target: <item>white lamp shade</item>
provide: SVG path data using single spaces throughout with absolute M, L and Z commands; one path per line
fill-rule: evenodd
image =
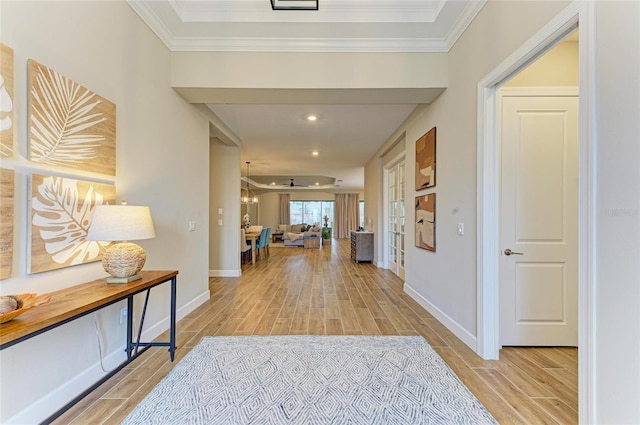
M 156 237 L 149 207 L 145 206 L 115 205 L 97 205 L 94 209 L 91 219 L 91 224 L 86 239 L 94 241 L 124 241 L 148 239 Z

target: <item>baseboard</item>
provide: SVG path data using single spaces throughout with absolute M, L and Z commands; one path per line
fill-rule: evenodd
M 170 317 L 166 315 L 166 317 L 150 327 L 146 327 L 142 334 L 141 339 L 143 341 L 150 341 L 156 338 L 169 328 Z M 176 312 L 176 321 L 178 321 L 205 302 L 210 299 L 210 292 L 207 290 L 180 308 Z M 121 349 L 124 350 L 124 344 Z
M 102 378 L 106 373 L 102 371 L 99 361 L 65 383 L 30 405 L 2 423 L 7 424 L 31 424 L 40 423 L 70 401 L 76 396 Z M 123 345 L 114 352 L 104 358 L 103 362 L 108 370 L 121 362 L 126 358 Z
M 5 421 L 4 424 L 25 424 L 40 423 L 74 398 L 106 375 L 98 361 L 46 395 Z M 157 337 L 169 328 L 169 316 L 150 327 L 145 327 L 141 337 L 141 341 L 151 341 Z M 207 290 L 186 304 L 176 311 L 177 322 L 210 298 L 210 292 Z M 114 369 L 126 359 L 124 344 L 103 357 L 103 363 L 108 370 Z
M 241 275 L 241 270 L 239 269 L 237 270 L 209 270 L 209 277 L 240 277 Z
M 405 281 L 404 292 L 417 302 L 439 321 L 450 331 L 461 340 L 475 352 L 477 352 L 477 337 L 473 335 L 432 303 L 420 294 L 408 284 Z

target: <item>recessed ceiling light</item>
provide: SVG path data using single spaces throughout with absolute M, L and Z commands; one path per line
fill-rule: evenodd
M 319 182 L 315 182 L 315 185 L 318 186 L 319 186 Z
M 307 118 L 308 121 L 315 121 L 317 120 L 317 116 L 313 115 L 308 115 Z
M 319 152 L 317 151 L 313 151 L 312 154 L 314 156 L 318 156 L 319 154 Z
M 277 184 L 275 182 L 271 182 L 271 186 L 275 186 Z

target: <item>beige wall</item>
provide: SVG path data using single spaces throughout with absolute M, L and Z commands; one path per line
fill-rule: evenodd
M 265 227 L 271 227 L 273 232 L 279 224 L 279 193 L 272 192 L 266 193 L 259 196 L 260 220 L 259 224 Z
M 208 124 L 202 115 L 170 88 L 170 53 L 125 2 L 104 1 L 88 2 L 21 2 L 1 1 L 0 6 L 0 37 L 3 43 L 13 48 L 15 53 L 15 104 L 18 110 L 18 158 L 2 159 L 2 167 L 16 169 L 15 256 L 13 277 L 0 282 L 2 294 L 31 292 L 45 293 L 105 276 L 100 262 L 32 275 L 26 275 L 26 238 L 29 212 L 27 208 L 27 176 L 35 171 L 115 183 L 119 199 L 126 199 L 130 204 L 150 205 L 157 235 L 156 239 L 139 241 L 147 253 L 146 269 L 178 269 L 178 315 L 183 316 L 209 297 L 207 278 L 208 262 Z M 106 368 L 113 368 L 124 356 L 125 326 L 119 323 L 120 311 L 126 304 L 120 303 L 2 351 L 0 385 L 1 398 L 0 423 L 38 423 L 101 377 L 94 317 L 101 332 Z M 61 167 L 41 167 L 26 160 L 26 61 L 30 58 L 48 66 L 115 103 L 117 108 L 117 176 L 113 178 L 93 175 Z M 168 284 L 152 290 L 146 318 L 144 339 L 152 338 L 167 329 L 169 293 Z M 188 221 L 196 221 L 196 232 L 188 232 Z M 138 317 L 143 299 L 136 297 L 136 309 Z
M 240 276 L 240 259 L 239 255 L 240 243 L 240 233 L 239 218 L 241 209 L 240 200 L 240 148 L 236 146 L 230 146 L 212 138 L 210 152 L 210 184 L 209 263 L 209 276 Z M 222 215 L 218 212 L 222 209 Z M 218 224 L 221 219 L 222 224 Z
M 541 86 L 545 87 L 554 86 L 560 86 L 577 87 L 579 82 L 578 64 L 579 66 L 578 45 L 578 41 L 564 41 L 555 46 L 521 72 L 505 83 L 504 87 L 528 87 Z
M 640 265 L 640 170 L 637 166 L 640 155 L 640 62 L 640 2 L 596 2 L 596 61 L 596 95 L 598 155 L 597 186 L 597 230 L 596 251 L 597 275 L 595 304 L 597 347 L 590 359 L 595 374 L 593 383 L 596 396 L 596 423 L 640 423 L 640 409 L 637 402 L 640 392 L 640 317 Z M 365 193 L 376 196 L 381 174 L 380 156 L 402 133 L 406 131 L 408 182 L 415 171 L 412 144 L 431 127 L 437 126 L 437 207 L 436 254 L 408 246 L 407 255 L 406 285 L 414 290 L 418 299 L 447 320 L 449 328 L 474 343 L 476 334 L 476 151 L 477 129 L 477 84 L 539 29 L 563 10 L 567 2 L 517 2 L 489 1 L 451 51 L 449 57 L 449 88 L 431 105 L 415 113 L 368 163 L 365 169 Z M 369 202 L 367 211 L 381 227 L 380 213 Z M 466 235 L 462 237 L 456 235 L 456 222 L 465 222 Z M 413 234 L 413 212 L 408 208 L 407 234 Z M 418 194 L 409 188 L 408 199 Z M 565 78 L 563 85 L 573 83 L 573 79 Z M 622 351 L 619 341 L 625 341 Z
M 322 98 L 322 93 L 349 95 L 351 89 L 388 88 L 413 89 L 420 93 L 430 88 L 447 88 L 447 53 L 318 53 L 290 52 L 272 53 L 230 52 L 177 52 L 172 55 L 172 86 L 180 89 L 192 102 L 205 102 L 213 92 L 223 99 L 210 101 L 224 102 L 225 90 L 254 89 L 246 94 L 245 102 L 253 100 L 266 90 L 275 88 L 298 89 L 330 89 L 326 92 L 318 90 L 318 96 Z M 189 89 L 194 87 L 208 89 L 194 92 Z M 259 78 L 255 74 L 260 69 Z
M 476 328 L 476 152 L 477 84 L 480 80 L 564 7 L 566 2 L 496 2 L 487 3 L 449 53 L 449 88 L 431 105 L 418 109 L 403 126 L 396 131 L 389 141 L 367 165 L 365 187 L 379 184 L 381 177 L 380 158 L 404 131 L 406 138 L 407 201 L 420 194 L 433 192 L 437 194 L 436 211 L 436 253 L 414 247 L 415 211 L 407 207 L 406 286 L 413 290 L 425 305 L 431 305 L 449 319 L 456 332 L 468 341 L 475 342 Z M 413 189 L 415 165 L 415 141 L 433 127 L 437 127 L 437 186 L 432 190 L 417 192 Z M 456 236 L 457 222 L 465 223 L 465 236 Z M 379 225 L 378 236 L 382 229 L 382 219 L 380 210 L 375 218 Z M 368 204 L 366 215 L 373 214 Z M 379 235 L 377 245 L 381 248 Z

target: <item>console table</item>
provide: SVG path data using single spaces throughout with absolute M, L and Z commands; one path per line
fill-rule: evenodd
M 127 359 L 112 371 L 45 421 L 49 423 L 114 375 L 151 346 L 166 346 L 173 362 L 176 348 L 176 291 L 178 271 L 142 271 L 143 278 L 129 283 L 107 283 L 105 279 L 100 279 L 50 293 L 51 298 L 49 302 L 28 311 L 13 320 L 0 325 L 0 350 L 7 348 L 76 319 L 123 300 L 127 300 L 127 332 L 126 351 Z M 170 333 L 168 342 L 141 342 L 140 340 L 151 288 L 166 282 L 171 282 L 170 317 Z M 135 342 L 133 334 L 133 296 L 146 290 L 146 296 Z

